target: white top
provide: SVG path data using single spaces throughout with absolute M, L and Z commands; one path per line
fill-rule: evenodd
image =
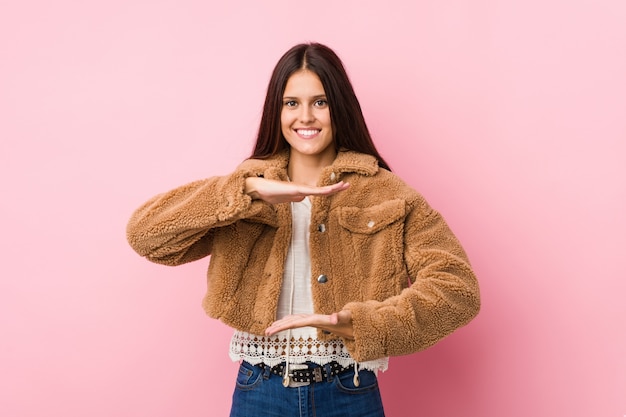
M 231 340 L 229 354 L 233 361 L 244 360 L 252 364 L 264 363 L 273 366 L 285 361 L 300 364 L 308 361 L 321 365 L 334 361 L 346 366 L 355 363 L 340 339 L 329 341 L 321 341 L 317 339 L 317 330 L 312 327 L 305 327 L 280 332 L 270 337 L 252 334 L 236 330 Z M 292 314 L 312 314 L 314 311 L 311 290 L 311 274 L 309 250 L 309 234 L 311 211 L 311 201 L 306 197 L 302 202 L 292 203 L 292 239 L 285 263 L 285 270 L 278 304 L 277 319 Z M 388 358 L 358 363 L 359 369 L 368 369 L 373 371 L 386 370 L 388 365 Z

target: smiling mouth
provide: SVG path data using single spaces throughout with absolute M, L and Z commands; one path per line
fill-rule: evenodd
M 296 129 L 296 133 L 300 136 L 304 138 L 310 138 L 315 136 L 320 133 L 321 130 L 317 129 Z

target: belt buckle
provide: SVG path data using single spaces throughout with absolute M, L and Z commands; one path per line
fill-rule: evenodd
M 310 385 L 310 381 L 298 382 L 294 381 L 291 377 L 293 376 L 289 374 L 289 382 L 288 387 L 293 388 L 301 387 Z M 308 369 L 308 365 L 306 364 L 290 364 L 289 367 L 290 370 L 304 370 Z

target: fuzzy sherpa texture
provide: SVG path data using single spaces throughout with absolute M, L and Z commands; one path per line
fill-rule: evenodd
M 328 314 L 346 309 L 351 311 L 354 329 L 354 340 L 344 340 L 354 360 L 365 361 L 382 357 L 407 354 L 427 348 L 469 321 L 478 313 L 480 301 L 478 284 L 464 251 L 440 214 L 431 208 L 422 196 L 389 171 L 379 168 L 375 157 L 350 151 L 341 151 L 332 165 L 324 168 L 318 185 L 328 185 L 342 180 L 351 183 L 350 188 L 332 196 L 312 198 L 310 249 L 313 303 L 317 313 Z M 202 305 L 208 315 L 242 331 L 260 334 L 275 320 L 285 261 L 291 237 L 291 213 L 289 204 L 271 204 L 252 199 L 244 193 L 245 179 L 250 176 L 262 176 L 269 179 L 287 180 L 288 153 L 284 152 L 267 160 L 246 160 L 232 174 L 196 181 L 152 198 L 134 213 L 127 227 L 128 242 L 139 254 L 154 262 L 170 265 L 178 265 L 211 255 L 207 277 L 208 289 Z M 318 336 L 322 341 L 335 337 L 319 331 Z M 317 281 L 320 275 L 326 275 L 326 280 Z

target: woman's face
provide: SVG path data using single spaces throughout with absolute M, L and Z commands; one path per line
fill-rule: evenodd
M 313 72 L 306 70 L 298 70 L 288 79 L 283 96 L 281 115 L 281 128 L 283 135 L 291 147 L 291 157 L 311 157 L 318 158 L 321 163 L 331 164 L 336 155 L 332 126 L 327 98 L 322 84 L 318 76 Z

